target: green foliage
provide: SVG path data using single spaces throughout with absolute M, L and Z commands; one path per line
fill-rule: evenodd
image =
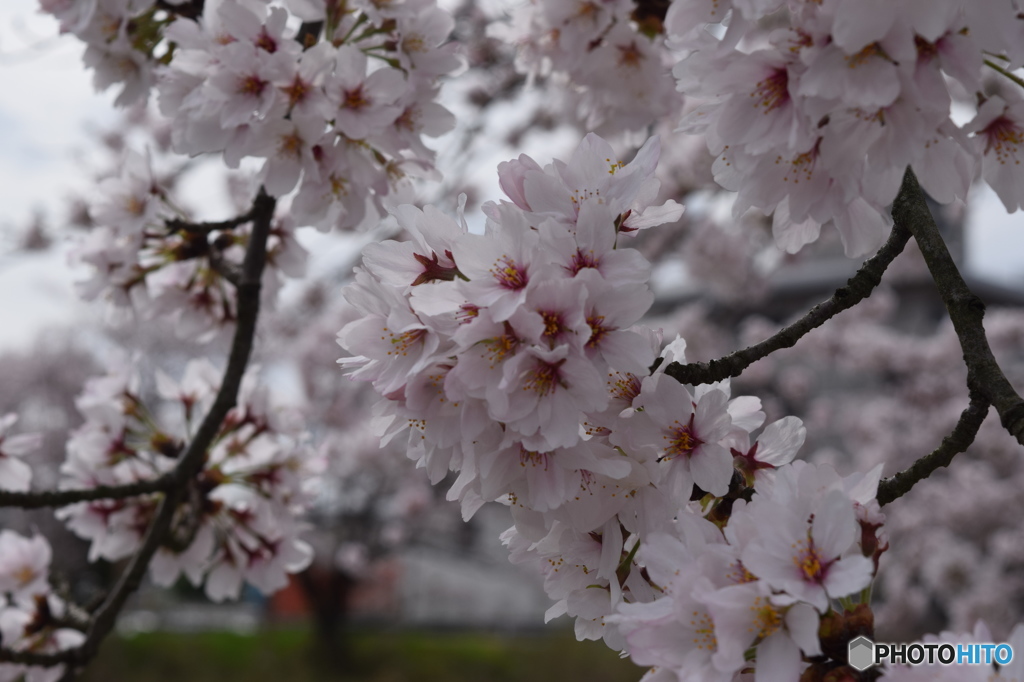
M 561 630 L 542 634 L 520 635 L 486 633 L 366 630 L 347 633 L 345 663 L 336 660 L 332 665 L 316 655 L 311 632 L 295 629 L 273 629 L 250 635 L 216 632 L 191 634 L 153 633 L 109 640 L 82 678 L 82 682 L 258 682 L 324 682 L 336 680 L 359 682 L 542 682 L 576 678 L 590 682 L 636 682 L 644 671 L 597 642 L 576 642 L 571 632 Z

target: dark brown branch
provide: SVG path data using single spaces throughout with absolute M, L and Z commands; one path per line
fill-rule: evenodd
M 884 505 L 906 494 L 918 482 L 926 478 L 939 468 L 948 466 L 956 455 L 965 451 L 973 442 L 988 412 L 990 405 L 986 399 L 979 397 L 972 397 L 970 404 L 962 413 L 956 425 L 949 435 L 945 437 L 937 449 L 916 461 L 908 468 L 880 482 L 877 497 L 879 504 Z
M 244 214 L 224 221 L 206 222 L 192 222 L 177 218 L 166 220 L 165 224 L 171 232 L 185 232 L 205 234 L 215 231 L 220 231 L 232 229 L 255 219 L 256 209 L 252 209 Z
M 67 506 L 74 503 L 107 499 L 119 499 L 157 492 L 165 492 L 175 484 L 174 473 L 169 473 L 155 479 L 117 486 L 102 486 L 79 490 L 16 492 L 0 490 L 0 507 L 38 508 Z M 259 219 L 259 197 L 253 207 L 244 215 L 223 222 L 189 223 L 176 219 L 167 221 L 168 228 L 192 232 L 202 232 L 225 229 Z M 211 267 L 234 286 L 239 287 L 243 278 L 242 270 L 225 261 L 216 249 L 211 249 L 208 257 Z M 267 221 L 269 235 L 269 221 L 273 213 L 271 207 Z
M 886 269 L 905 247 L 911 235 L 906 224 L 897 219 L 888 240 L 874 256 L 865 262 L 859 270 L 848 280 L 846 285 L 836 290 L 831 298 L 817 305 L 800 319 L 761 342 L 718 359 L 683 365 L 674 361 L 667 368 L 665 373 L 684 384 L 706 384 L 738 376 L 753 363 L 781 349 L 792 347 L 805 335 L 839 313 L 854 306 L 869 296 L 878 285 Z
M 174 483 L 173 476 L 166 474 L 157 478 L 118 486 L 99 486 L 94 488 L 52 491 L 16 492 L 0 490 L 0 507 L 40 508 L 65 506 L 76 503 L 107 499 L 121 499 L 168 490 Z
M 156 0 L 155 6 L 172 14 L 195 20 L 197 20 L 203 13 L 204 0 L 191 0 L 191 2 L 180 4 L 172 4 L 164 0 Z
M 173 473 L 179 483 L 184 484 L 200 470 L 207 447 L 212 442 L 229 410 L 236 405 L 237 393 L 251 352 L 258 315 L 262 272 L 266 259 L 266 246 L 276 201 L 261 189 L 253 205 L 254 223 L 247 248 L 237 289 L 237 324 L 225 374 L 221 388 L 215 400 Z
M 1003 373 L 990 348 L 983 324 L 985 305 L 968 287 L 959 272 L 942 238 L 927 206 L 924 195 L 912 171 L 909 167 L 904 176 L 903 183 L 893 206 L 893 216 L 898 222 L 906 224 L 914 236 L 944 303 L 960 342 L 968 372 L 968 390 L 987 401 L 997 410 L 1003 427 L 1024 446 L 1024 400 L 1019 396 Z
M 261 188 L 252 211 L 253 228 L 247 248 L 238 289 L 238 319 L 224 377 L 213 404 L 201 423 L 187 449 L 170 474 L 174 482 L 159 506 L 140 547 L 110 593 L 95 613 L 82 646 L 50 654 L 0 649 L 0 661 L 45 666 L 65 663 L 75 667 L 82 666 L 94 657 L 103 639 L 108 635 L 127 599 L 139 586 L 153 556 L 168 537 L 178 503 L 188 483 L 202 468 L 207 451 L 231 408 L 236 404 L 238 391 L 251 353 L 259 311 L 261 279 L 266 257 L 266 246 L 276 201 Z

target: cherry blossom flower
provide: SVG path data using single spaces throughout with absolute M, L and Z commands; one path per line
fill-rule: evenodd
M 801 420 L 795 417 L 785 417 L 766 427 L 752 446 L 747 434 L 741 431 L 734 431 L 731 435 L 735 440 L 729 446 L 736 468 L 744 474 L 748 485 L 753 486 L 768 472 L 792 461 L 806 438 L 806 430 Z
M 809 657 L 822 654 L 818 638 L 819 617 L 815 609 L 806 603 L 780 604 L 773 602 L 772 592 L 764 581 L 753 581 L 719 589 L 705 596 L 708 612 L 714 622 L 718 649 L 713 660 L 717 668 L 725 670 L 739 670 L 746 664 L 745 653 L 752 646 L 757 646 L 757 664 L 755 670 L 755 679 L 771 679 L 775 676 L 787 679 L 799 677 L 803 667 L 801 652 Z
M 579 439 L 579 424 L 584 412 L 602 409 L 607 402 L 601 377 L 592 364 L 571 353 L 568 346 L 562 345 L 549 350 L 536 346 L 526 348 L 508 361 L 504 367 L 502 380 L 490 403 L 492 416 L 505 423 L 517 433 L 529 448 L 539 450 L 576 445 Z
M 53 653 L 81 645 L 86 639 L 85 633 L 68 627 L 62 627 L 61 619 L 65 616 L 66 608 L 64 603 L 54 595 L 40 595 L 29 603 L 0 606 L 0 634 L 6 647 L 16 651 L 28 651 L 36 653 Z M 63 665 L 44 667 L 0 664 L 0 676 L 12 680 L 23 679 L 27 682 L 56 682 L 66 673 Z
M 42 440 L 42 434 L 22 434 L 11 436 L 7 434 L 18 419 L 16 414 L 11 413 L 0 417 L 0 488 L 15 491 L 26 491 L 30 489 L 32 476 L 32 468 L 20 458 L 34 451 L 40 447 Z
M 465 229 L 433 206 L 428 206 L 422 209 L 406 204 L 394 208 L 391 214 L 396 222 L 413 240 L 404 242 L 388 241 L 367 245 L 363 253 L 363 262 L 368 271 L 383 282 L 393 287 L 404 288 L 441 281 L 453 281 L 461 275 L 453 252 L 457 252 L 460 246 L 459 237 L 465 233 Z
M 807 602 L 823 613 L 829 608 L 829 599 L 857 593 L 871 582 L 872 562 L 858 553 L 847 553 L 856 540 L 857 526 L 851 501 L 839 491 L 833 490 L 814 506 L 809 517 L 801 514 L 800 510 L 769 501 L 760 506 L 756 522 L 761 538 L 748 544 L 742 555 L 743 564 L 753 573 L 773 587 L 801 601 Z
M 478 307 L 487 307 L 497 323 L 508 319 L 525 301 L 535 268 L 541 268 L 549 258 L 539 247 L 539 236 L 528 228 L 525 217 L 522 212 L 506 205 L 495 209 L 495 216 L 488 223 L 493 235 L 484 236 L 466 235 L 464 245 L 466 256 L 460 259 L 459 267 L 469 281 L 456 283 L 467 300 Z
M 1018 99 L 1010 103 L 995 94 L 981 105 L 975 118 L 964 130 L 973 132 L 982 156 L 982 175 L 996 192 L 1008 211 L 1014 211 L 1022 205 L 1021 187 L 1024 180 L 1021 162 L 1024 157 L 1024 100 Z
M 400 390 L 407 380 L 409 374 L 424 370 L 441 357 L 441 339 L 410 310 L 406 302 L 390 289 L 383 287 L 367 274 L 356 274 L 362 288 L 349 290 L 348 299 L 362 316 L 348 324 L 339 333 L 339 343 L 352 351 L 361 353 L 362 357 L 344 363 L 359 367 L 353 375 L 358 378 L 367 377 L 385 395 Z
M 694 484 L 706 491 L 718 496 L 726 494 L 733 472 L 731 455 L 719 442 L 729 431 L 732 421 L 727 409 L 728 395 L 720 390 L 709 390 L 698 400 L 676 381 L 662 375 L 655 375 L 644 380 L 640 397 L 643 417 L 637 416 L 632 444 L 654 452 L 655 462 L 669 489 L 681 499 L 689 499 Z
M 38 534 L 29 539 L 9 530 L 2 530 L 0 534 L 0 593 L 12 595 L 16 602 L 31 601 L 36 595 L 47 595 L 50 591 L 48 577 L 52 551 L 46 539 Z
M 267 593 L 283 588 L 289 574 L 307 566 L 312 552 L 298 536 L 303 527 L 297 518 L 311 502 L 307 480 L 318 471 L 320 461 L 307 446 L 302 424 L 288 409 L 273 405 L 251 374 L 243 378 L 237 405 L 229 411 L 194 483 L 194 496 L 186 496 L 177 510 L 171 536 L 180 541 L 160 548 L 149 568 L 155 583 L 170 586 L 182 574 L 216 600 L 237 596 L 244 581 Z M 140 398 L 130 363 L 111 376 L 93 379 L 77 403 L 87 420 L 69 440 L 68 457 L 61 469 L 63 489 L 81 489 L 99 484 L 116 485 L 151 480 L 172 469 L 200 415 L 206 413 L 220 387 L 220 373 L 207 359 L 189 362 L 179 382 L 160 372 L 156 381 L 159 395 L 182 413 L 180 420 L 154 416 Z M 138 549 L 160 502 L 155 494 L 130 498 L 79 503 L 61 508 L 57 514 L 79 536 L 90 541 L 90 559 L 120 560 Z
M 711 588 L 707 578 L 703 575 L 698 564 L 691 563 L 680 566 L 670 583 L 662 587 L 670 594 L 648 603 L 626 603 L 621 605 L 613 619 L 625 636 L 630 656 L 639 665 L 664 667 L 674 671 L 679 679 L 696 679 L 727 682 L 738 669 L 720 670 L 713 662 L 719 651 L 717 626 L 704 602 L 695 595 Z
M 335 125 L 339 132 L 352 139 L 363 139 L 381 131 L 395 120 L 401 112 L 393 103 L 405 86 L 405 81 L 400 71 L 386 67 L 367 74 L 367 56 L 354 47 L 343 46 L 338 49 L 335 72 L 326 80 L 326 94 L 337 107 Z
M 681 97 L 673 89 L 669 72 L 670 57 L 664 47 L 665 39 L 656 11 L 648 18 L 641 18 L 633 3 L 620 0 L 605 2 L 546 0 L 521 7 L 513 14 L 511 25 L 493 25 L 490 33 L 518 46 L 516 66 L 520 72 L 530 74 L 554 70 L 557 79 L 565 85 L 563 93 L 566 107 L 582 120 L 586 128 L 599 131 L 642 130 L 659 116 L 669 115 L 680 108 Z

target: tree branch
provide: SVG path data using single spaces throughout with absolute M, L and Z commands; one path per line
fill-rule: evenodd
M 983 324 L 985 305 L 968 287 L 959 272 L 942 238 L 926 204 L 924 195 L 912 171 L 909 167 L 904 176 L 902 186 L 893 206 L 893 215 L 897 222 L 906 224 L 913 234 L 941 296 L 960 342 L 968 372 L 967 385 L 972 394 L 979 396 L 995 407 L 1003 426 L 1020 443 L 1024 446 L 1024 400 L 1019 396 L 1003 373 L 990 348 Z
M 926 478 L 939 468 L 948 466 L 955 455 L 964 452 L 973 442 L 988 412 L 990 405 L 986 399 L 978 396 L 972 396 L 969 406 L 962 412 L 957 424 L 949 435 L 945 437 L 938 448 L 931 453 L 918 459 L 907 469 L 881 481 L 878 488 L 877 498 L 880 505 L 885 505 L 906 494 L 918 482 Z
M 50 491 L 17 492 L 0 490 L 0 507 L 17 507 L 26 509 L 52 507 L 61 507 L 76 503 L 107 499 L 120 499 L 168 490 L 174 483 L 173 477 L 168 473 L 157 478 L 116 486 L 98 486 L 93 488 Z
M 164 223 L 171 232 L 186 232 L 204 234 L 215 231 L 229 230 L 251 221 L 256 217 L 256 208 L 255 207 L 242 215 L 224 221 L 206 222 L 194 222 L 188 221 L 178 218 L 168 219 Z
M 155 6 L 170 13 L 190 19 L 197 20 L 203 13 L 204 0 L 191 0 L 190 2 L 182 4 L 172 4 L 164 0 L 156 0 Z
M 82 666 L 94 657 L 103 639 L 108 635 L 127 599 L 139 586 L 153 556 L 163 543 L 171 527 L 177 505 L 188 483 L 202 468 L 207 451 L 228 413 L 236 404 L 238 391 L 251 353 L 259 311 L 261 279 L 266 257 L 266 246 L 276 201 L 261 188 L 252 209 L 253 227 L 243 264 L 238 290 L 238 318 L 227 365 L 218 394 L 188 447 L 170 474 L 174 484 L 161 502 L 140 547 L 110 593 L 95 613 L 86 635 L 86 639 L 80 646 L 49 654 L 0 648 L 0 662 L 47 666 L 65 663 L 75 666 Z
M 838 288 L 831 298 L 817 305 L 801 318 L 765 340 L 749 347 L 706 363 L 702 362 L 683 364 L 674 361 L 666 369 L 666 374 L 685 384 L 706 384 L 738 376 L 753 363 L 781 349 L 792 347 L 805 335 L 839 313 L 854 306 L 869 296 L 879 283 L 886 269 L 905 247 L 911 235 L 906 224 L 897 219 L 888 240 L 874 256 L 865 262 L 844 287 Z

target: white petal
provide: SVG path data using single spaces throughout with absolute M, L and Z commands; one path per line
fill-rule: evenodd
M 810 606 L 806 604 L 795 604 L 786 612 L 785 623 L 791 637 L 804 653 L 809 656 L 815 656 L 821 654 L 820 643 L 818 635 L 820 617 L 818 613 Z
M 765 639 L 757 648 L 757 664 L 755 670 L 755 682 L 778 682 L 784 680 L 799 680 L 802 667 L 800 652 L 796 644 L 784 632 L 780 631 Z

